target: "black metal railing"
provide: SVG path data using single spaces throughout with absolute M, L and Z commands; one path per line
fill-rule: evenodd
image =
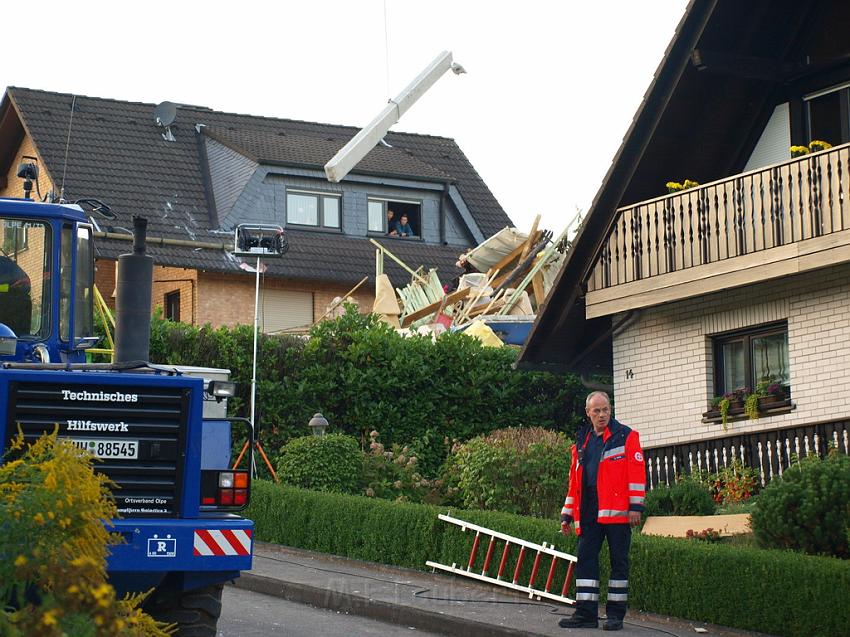
M 850 421 L 838 420 L 819 424 L 736 435 L 717 439 L 705 440 L 648 449 L 644 451 L 646 462 L 648 488 L 672 484 L 679 477 L 697 470 L 715 473 L 737 460 L 743 464 L 758 471 L 762 486 L 791 467 L 796 459 L 814 454 L 823 456 L 831 446 L 845 454 L 850 453 Z

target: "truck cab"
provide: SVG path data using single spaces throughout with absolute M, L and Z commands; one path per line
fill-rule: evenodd
M 112 547 L 108 563 L 109 578 L 119 593 L 155 590 L 148 610 L 159 619 L 178 623 L 181 633 L 215 636 L 222 584 L 252 566 L 253 523 L 238 514 L 248 503 L 250 484 L 249 472 L 230 469 L 230 450 L 239 438 L 253 447 L 250 428 L 243 420 L 227 418 L 218 401 L 233 391 L 213 370 L 182 370 L 138 360 L 112 364 L 86 364 L 86 350 L 97 343 L 93 328 L 94 262 L 94 226 L 79 206 L 0 198 L 0 455 L 20 428 L 28 442 L 57 427 L 58 434 L 100 459 L 96 466 L 119 487 L 113 493 L 121 518 L 111 521 L 112 530 L 122 536 L 124 542 Z M 136 240 L 136 252 L 144 252 L 144 232 Z M 120 298 L 116 330 L 123 330 Z M 147 320 L 150 315 L 150 292 L 147 288 Z M 119 261 L 119 278 L 125 262 Z

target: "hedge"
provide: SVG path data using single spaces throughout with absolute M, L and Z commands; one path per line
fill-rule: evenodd
M 850 561 L 804 555 L 800 553 L 634 535 L 631 554 L 630 603 L 635 609 L 791 637 L 836 637 L 846 635 L 850 620 Z M 252 501 L 246 515 L 255 521 L 257 539 L 347 557 L 422 570 L 426 570 L 425 560 L 464 563 L 468 558 L 473 535 L 436 519 L 444 509 L 426 505 L 403 504 L 365 497 L 313 492 L 256 481 L 253 486 Z M 472 511 L 451 511 L 458 518 L 535 542 L 553 544 L 557 549 L 575 554 L 575 538 L 559 535 L 557 522 L 496 512 Z M 607 582 L 607 555 L 603 549 L 601 582 Z M 522 581 L 528 581 L 531 560 L 526 560 Z M 563 581 L 564 569 L 558 570 L 556 582 Z
M 315 412 L 321 412 L 330 422 L 329 432 L 350 434 L 366 442 L 370 430 L 377 430 L 388 447 L 395 442 L 414 445 L 422 469 L 432 476 L 449 449 L 445 438 L 463 440 L 507 426 L 541 426 L 573 435 L 583 415 L 584 391 L 577 376 L 512 370 L 517 354 L 514 348 L 484 348 L 477 340 L 460 333 L 448 334 L 433 342 L 427 337 L 403 338 L 373 315 L 362 316 L 351 310 L 339 319 L 322 322 L 312 329 L 310 340 L 291 336 L 263 336 L 259 343 L 257 405 L 263 447 L 274 456 L 285 441 L 309 433 L 306 425 Z M 252 329 L 249 325 L 229 328 L 194 327 L 153 317 L 151 339 L 151 360 L 161 363 L 230 368 L 239 394 L 228 404 L 233 415 L 247 416 L 252 364 Z

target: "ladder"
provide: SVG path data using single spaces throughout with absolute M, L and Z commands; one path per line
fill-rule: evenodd
M 439 514 L 438 519 L 461 527 L 462 531 L 474 531 L 475 535 L 466 568 L 458 567 L 456 562 L 450 566 L 431 561 L 426 562 L 427 566 L 525 593 L 531 598 L 545 598 L 572 605 L 576 602 L 567 596 L 568 590 L 573 577 L 577 557 L 558 551 L 546 543 L 537 544 L 482 527 L 448 515 Z M 551 592 L 559 559 L 567 563 L 567 571 L 559 593 Z M 540 589 L 534 587 L 544 555 L 552 557 L 544 587 Z M 505 541 L 496 577 L 492 577 L 489 573 L 497 539 Z M 519 580 L 526 555 L 532 552 L 536 553 L 527 585 L 520 584 Z M 515 546 L 520 547 L 512 579 L 503 579 L 511 550 Z M 482 535 L 490 537 L 480 574 L 475 565 Z

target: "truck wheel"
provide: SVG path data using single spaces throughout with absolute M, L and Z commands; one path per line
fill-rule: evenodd
M 171 590 L 156 590 L 146 603 L 144 610 L 158 621 L 177 625 L 176 637 L 216 637 L 216 626 L 221 613 L 222 605 L 221 601 L 223 585 L 222 583 L 190 591 L 178 592 Z

